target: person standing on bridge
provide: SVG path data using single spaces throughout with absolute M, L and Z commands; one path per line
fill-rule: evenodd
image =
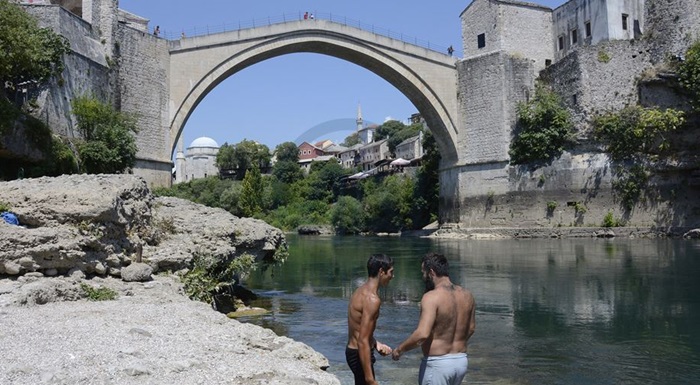
M 305 20 L 307 20 L 309 16 L 309 15 L 308 11 L 304 13 L 303 18 Z
M 160 30 L 159 26 L 156 26 L 153 33 L 154 36 L 159 36 L 160 32 Z
M 313 13 L 310 13 L 309 18 L 312 20 L 315 18 Z
M 475 330 L 475 300 L 470 291 L 452 283 L 449 277 L 448 261 L 442 254 L 430 253 L 423 257 L 421 267 L 426 289 L 421 301 L 421 311 L 418 325 L 414 332 L 392 352 L 392 358 L 397 361 L 403 353 L 420 346 L 424 356 L 421 362 L 419 373 L 419 385 L 432 384 L 459 385 L 466 375 L 468 367 L 467 343 Z
M 454 50 L 452 46 L 453 45 L 450 45 L 447 50 L 448 53 L 451 57 L 453 53 L 454 51 Z

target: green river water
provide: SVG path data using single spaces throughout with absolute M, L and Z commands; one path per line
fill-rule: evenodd
M 420 256 L 429 251 L 444 253 L 449 258 L 452 280 L 471 290 L 477 301 L 477 329 L 469 344 L 469 369 L 465 384 L 700 384 L 700 241 L 630 239 L 610 240 L 594 239 L 446 240 L 388 237 L 308 237 L 289 235 L 290 257 L 283 266 L 254 273 L 244 283 L 262 297 L 256 304 L 272 310 L 269 315 L 245 320 L 307 344 L 327 357 L 331 365 L 328 371 L 339 377 L 342 384 L 352 384 L 352 375 L 345 363 L 344 350 L 347 338 L 346 303 L 352 291 L 366 279 L 366 260 L 371 253 L 386 253 L 395 260 L 395 277 L 389 286 L 380 292 L 383 302 L 376 332 L 377 339 L 394 347 L 412 332 L 418 322 L 420 298 L 423 290 L 419 267 Z M 399 363 L 379 356 L 375 367 L 381 384 L 416 384 L 421 351 L 415 350 L 404 355 Z

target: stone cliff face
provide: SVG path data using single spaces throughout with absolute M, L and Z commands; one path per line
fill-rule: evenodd
M 77 272 L 89 275 L 121 277 L 122 269 L 134 262 L 145 262 L 156 272 L 169 270 L 173 272 L 191 268 L 195 255 L 203 255 L 226 263 L 244 254 L 253 255 L 256 261 L 272 262 L 286 255 L 286 242 L 281 231 L 258 220 L 238 218 L 220 209 L 214 209 L 175 198 L 157 198 L 152 195 L 142 179 L 131 175 L 72 175 L 53 178 L 28 179 L 0 183 L 0 201 L 8 205 L 17 216 L 22 227 L 0 223 L 0 275 L 23 275 L 30 272 L 37 272 L 47 276 Z

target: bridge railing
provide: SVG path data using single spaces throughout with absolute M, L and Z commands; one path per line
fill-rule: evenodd
M 290 14 L 286 13 L 280 16 L 245 20 L 201 27 L 192 27 L 178 31 L 166 30 L 161 30 L 160 36 L 170 40 L 175 40 L 186 37 L 200 36 L 246 29 L 285 23 L 293 21 L 303 21 L 311 23 L 317 20 L 326 20 L 377 34 L 383 36 L 398 40 L 444 54 L 448 54 L 448 46 L 437 44 L 409 35 L 396 31 L 331 13 L 313 13 L 313 20 L 310 11 L 305 20 L 304 12 Z M 456 50 L 451 54 L 454 56 L 459 56 Z

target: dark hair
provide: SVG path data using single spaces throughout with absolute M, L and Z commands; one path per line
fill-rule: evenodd
M 393 260 L 388 256 L 384 254 L 372 254 L 369 258 L 367 264 L 368 277 L 377 277 L 380 270 L 388 271 L 393 265 Z
M 421 264 L 425 271 L 433 270 L 437 277 L 449 277 L 449 265 L 447 260 L 444 255 L 432 252 L 434 253 L 429 253 L 423 256 Z

